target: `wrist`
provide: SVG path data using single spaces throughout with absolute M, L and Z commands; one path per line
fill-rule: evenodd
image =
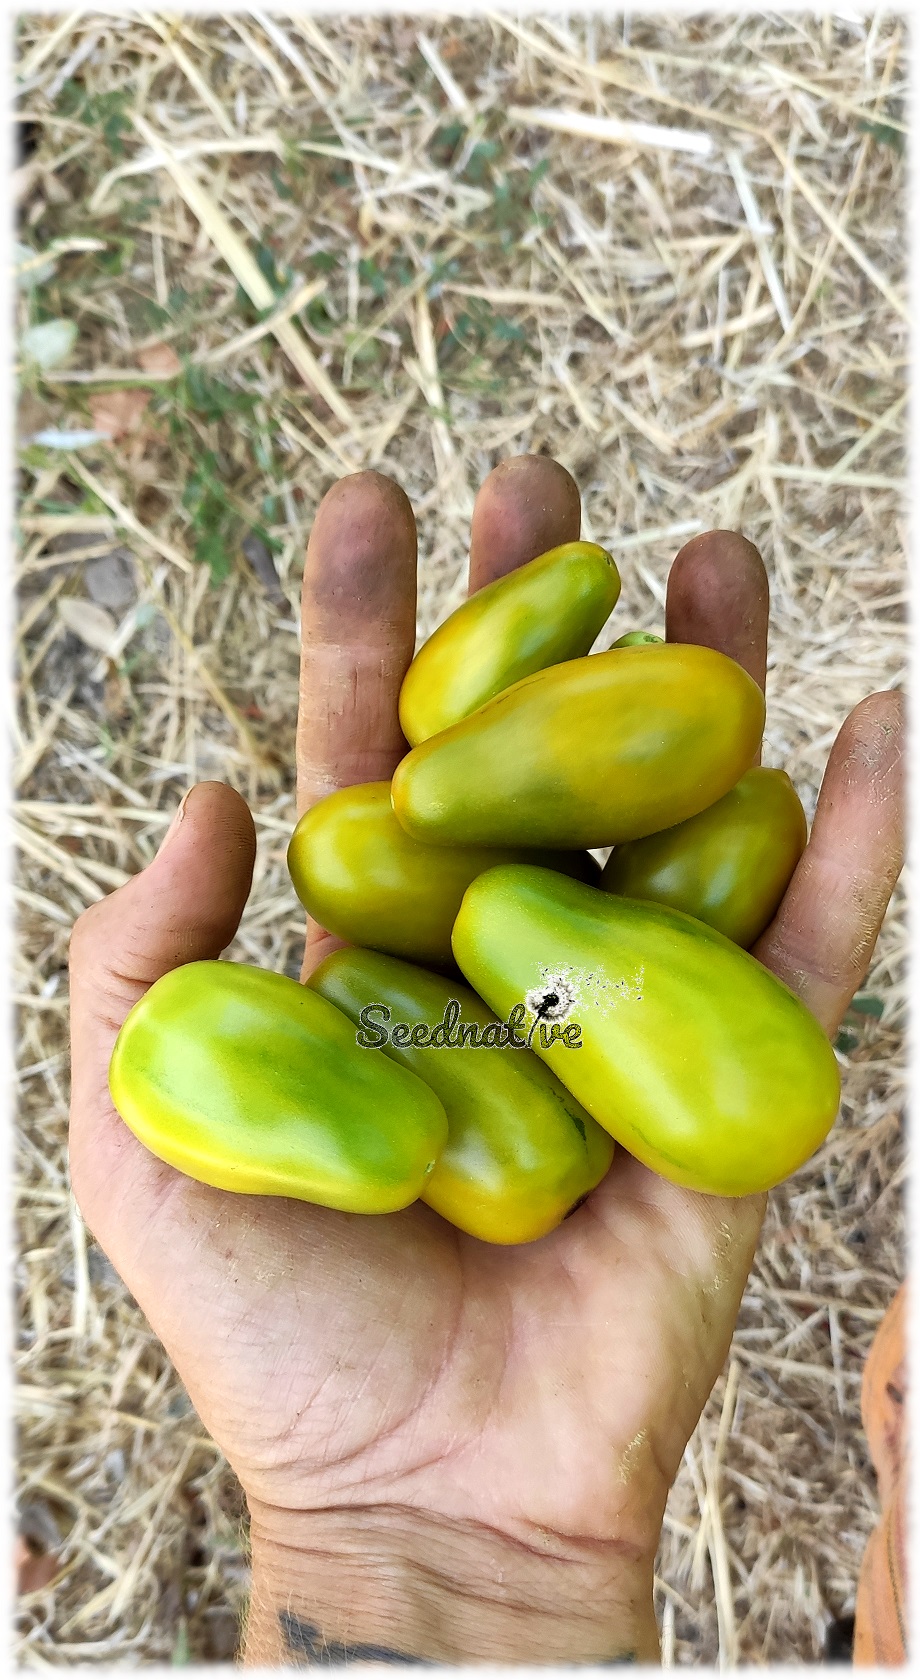
M 529 1544 L 472 1523 L 454 1521 L 404 1508 L 380 1507 L 299 1513 L 253 1507 L 251 1511 L 252 1586 L 244 1656 L 246 1664 L 273 1666 L 354 1660 L 415 1661 L 459 1665 L 478 1662 L 545 1664 L 659 1662 L 659 1648 L 652 1601 L 653 1561 L 613 1542 L 581 1541 L 540 1531 Z

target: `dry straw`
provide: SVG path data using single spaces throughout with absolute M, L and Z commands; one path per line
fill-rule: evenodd
M 787 766 L 811 810 L 833 733 L 856 700 L 902 679 L 905 645 L 902 506 L 905 367 L 904 23 L 889 15 L 603 20 L 590 16 L 438 20 L 127 15 L 116 8 L 21 17 L 18 51 L 24 153 L 16 177 L 23 256 L 18 331 L 58 318 L 77 329 L 68 361 L 23 369 L 17 729 L 19 1156 L 19 1506 L 23 1534 L 60 1572 L 21 1601 L 20 1660 L 31 1666 L 228 1658 L 247 1581 L 238 1490 L 156 1342 L 72 1207 L 66 1178 L 66 939 L 75 914 L 148 861 L 189 781 L 216 774 L 251 800 L 260 837 L 256 884 L 235 949 L 240 958 L 296 973 L 303 925 L 283 864 L 293 805 L 298 577 L 313 508 L 334 477 L 368 463 L 394 474 L 414 501 L 420 526 L 420 630 L 424 634 L 462 597 L 469 509 L 478 482 L 503 455 L 541 449 L 562 459 L 583 488 L 586 532 L 623 556 L 624 587 L 616 628 L 660 627 L 668 560 L 690 533 L 712 526 L 740 526 L 768 558 L 774 595 L 767 761 Z M 852 1612 L 858 1560 L 877 1507 L 858 1417 L 859 1376 L 871 1336 L 902 1270 L 901 1133 L 904 921 L 898 898 L 846 1038 L 843 1118 L 817 1159 L 774 1197 L 729 1362 L 690 1448 L 669 1505 L 656 1587 L 666 1662 L 816 1661 L 831 1625 Z M 117 441 L 68 451 L 27 441 L 114 415 Z M 212 588 L 205 556 L 209 526 L 229 550 L 230 576 Z M 210 451 L 219 468 L 210 503 L 193 478 Z

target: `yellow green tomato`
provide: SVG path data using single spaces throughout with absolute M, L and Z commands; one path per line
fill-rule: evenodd
M 414 838 L 433 844 L 577 848 L 616 844 L 673 826 L 717 801 L 741 777 L 756 755 L 764 723 L 764 696 L 756 683 L 737 663 L 719 652 L 700 646 L 671 644 L 627 648 L 572 660 L 523 679 L 470 716 L 412 750 L 398 766 L 392 781 L 392 804 L 400 823 Z
M 358 1048 L 352 1022 L 328 1001 L 286 977 L 251 967 L 221 962 L 198 962 L 178 968 L 157 981 L 130 1012 L 119 1034 L 110 1064 L 109 1087 L 117 1112 L 153 1154 L 198 1181 L 224 1190 L 295 1198 L 354 1213 L 387 1213 L 401 1209 L 420 1197 L 447 1139 L 447 1122 L 443 1106 L 427 1084 L 383 1055 Z
M 601 885 L 607 890 L 634 899 L 652 900 L 686 912 L 713 927 L 741 946 L 750 947 L 774 916 L 806 843 L 807 825 L 803 808 L 789 777 L 781 770 L 753 768 L 721 799 L 701 813 L 665 831 L 615 847 L 604 868 Z
M 662 645 L 664 639 L 652 633 L 645 631 L 633 631 L 625 634 L 611 644 L 611 650 L 635 646 L 652 645 Z
M 568 1020 L 580 1025 L 583 1049 L 574 1053 L 560 1040 L 544 1047 L 535 1036 L 534 1048 L 598 1122 L 627 1150 L 666 1179 L 697 1191 L 734 1197 L 768 1189 L 797 1169 L 816 1149 L 832 1126 L 839 1100 L 839 1075 L 834 1053 L 817 1023 L 794 994 L 746 952 L 703 923 L 664 906 L 617 897 L 530 866 L 503 866 L 482 875 L 468 888 L 455 926 L 454 949 L 460 969 L 479 993 L 503 1017 L 517 1002 L 546 988 L 571 1005 Z
M 612 1140 L 532 1051 L 507 1043 L 508 1030 L 522 1046 L 528 1033 L 500 1022 L 469 988 L 379 953 L 348 949 L 331 954 L 314 972 L 308 984 L 354 1021 L 372 1055 L 382 1052 L 426 1081 L 443 1104 L 448 1120 L 448 1140 L 422 1193 L 422 1199 L 461 1230 L 485 1241 L 502 1244 L 526 1243 L 549 1233 L 605 1175 L 614 1153 Z
M 618 599 L 621 581 L 612 556 L 596 544 L 576 540 L 553 549 L 475 593 L 440 626 L 418 652 L 405 677 L 399 699 L 400 724 L 410 744 L 415 745 L 455 723 L 518 680 L 545 667 L 587 653 Z
M 452 926 L 463 894 L 476 875 L 502 861 L 519 861 L 530 854 L 523 848 L 489 848 L 459 845 L 434 848 L 409 836 L 396 820 L 391 803 L 389 782 L 376 782 L 339 790 L 316 805 L 299 820 L 288 849 L 288 866 L 296 892 L 310 915 L 327 930 L 356 944 L 438 966 L 453 966 L 450 939 Z M 601 868 L 588 853 L 546 853 L 541 854 L 540 862 L 597 883 Z

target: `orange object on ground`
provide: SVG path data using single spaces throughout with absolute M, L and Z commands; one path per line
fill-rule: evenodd
M 906 1505 L 907 1479 L 905 1329 L 906 1285 L 902 1284 L 883 1318 L 867 1359 L 862 1386 L 862 1417 L 871 1459 L 877 1474 L 882 1517 L 870 1537 L 862 1563 L 857 1594 L 853 1654 L 854 1666 L 900 1666 L 906 1662 L 907 1573 L 906 1564 L 907 1528 Z

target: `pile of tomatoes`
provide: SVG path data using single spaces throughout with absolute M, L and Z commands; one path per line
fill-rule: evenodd
M 310 915 L 348 944 L 323 960 L 306 984 L 225 962 L 192 964 L 161 979 L 129 1015 L 113 1054 L 110 1083 L 118 1111 L 156 1154 L 202 1181 L 243 1192 L 292 1196 L 356 1213 L 393 1213 L 420 1198 L 461 1229 L 488 1242 L 521 1243 L 547 1235 L 609 1171 L 617 1143 L 668 1180 L 708 1194 L 740 1195 L 772 1187 L 806 1160 L 831 1128 L 840 1096 L 835 1054 L 809 1011 L 748 950 L 773 917 L 806 842 L 806 816 L 786 774 L 758 767 L 765 703 L 760 688 L 736 662 L 711 649 L 631 632 L 603 653 L 589 653 L 617 600 L 621 583 L 612 557 L 595 543 L 568 542 L 471 596 L 422 646 L 404 677 L 399 718 L 410 748 L 390 782 L 347 787 L 316 804 L 296 826 L 287 856 L 294 887 Z

